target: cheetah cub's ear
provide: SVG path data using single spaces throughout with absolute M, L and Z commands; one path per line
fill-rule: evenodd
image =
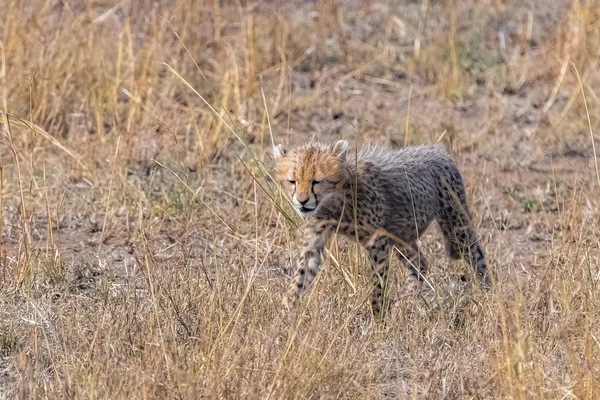
M 287 155 L 287 151 L 282 144 L 278 144 L 280 145 L 273 146 L 272 150 L 274 158 L 277 159 L 286 155 Z
M 349 145 L 348 141 L 344 140 L 339 140 L 334 144 L 333 148 L 333 152 L 339 156 L 341 158 L 345 158 Z

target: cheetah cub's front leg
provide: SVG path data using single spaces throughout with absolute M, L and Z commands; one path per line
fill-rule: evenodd
M 385 236 L 376 236 L 371 239 L 367 245 L 368 256 L 370 263 L 370 267 L 371 281 L 373 286 L 373 290 L 371 296 L 371 305 L 373 314 L 378 315 L 384 307 L 383 301 L 384 297 L 385 287 L 388 281 L 387 277 L 389 266 L 389 261 L 391 249 L 391 242 L 389 238 Z
M 284 301 L 284 305 L 289 309 L 295 304 L 303 292 L 305 292 L 310 286 L 318 273 L 322 260 L 324 249 L 328 240 L 334 231 L 330 227 L 316 221 L 311 221 L 305 230 L 303 247 L 297 269 L 288 294 Z

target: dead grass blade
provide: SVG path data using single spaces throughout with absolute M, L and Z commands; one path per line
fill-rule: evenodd
M 80 167 L 89 174 L 90 177 L 93 176 L 89 167 L 84 164 L 82 160 L 82 157 L 77 154 L 65 146 L 39 126 L 29 122 L 9 113 L 0 112 L 2 114 L 8 119 L 9 118 L 16 122 L 18 127 L 19 126 L 29 129 L 38 134 L 48 141 L 53 145 L 65 153 L 74 160 L 75 160 Z
M 600 188 L 600 173 L 596 151 L 594 135 L 591 121 L 584 88 L 578 71 L 574 63 L 570 61 L 571 66 L 577 78 L 581 92 L 587 118 L 591 141 L 593 151 L 593 155 L 596 175 L 598 185 Z

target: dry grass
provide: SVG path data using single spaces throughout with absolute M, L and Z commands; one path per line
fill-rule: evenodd
M 599 85 L 600 8 L 596 2 L 479 1 L 238 1 L 4 1 L 0 22 L 0 397 L 81 398 L 600 398 L 600 188 L 595 151 L 600 113 Z M 372 140 L 389 146 L 440 141 L 448 147 L 463 172 L 485 250 L 498 279 L 492 293 L 463 292 L 455 285 L 466 266 L 447 261 L 436 228 L 422 238 L 431 265 L 431 289 L 418 298 L 398 299 L 384 324 L 372 321 L 367 308 L 364 253 L 355 246 L 336 242 L 313 290 L 293 313 L 283 313 L 280 303 L 296 259 L 295 219 L 265 175 L 272 135 L 277 142 L 301 143 L 315 136 L 329 141 L 345 137 L 358 145 Z M 400 291 L 402 268 L 392 278 L 392 298 Z M 476 300 L 465 309 L 465 295 Z

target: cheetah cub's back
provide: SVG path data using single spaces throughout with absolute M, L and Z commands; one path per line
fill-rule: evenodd
M 376 313 L 380 310 L 390 253 L 393 246 L 399 249 L 398 256 L 409 268 L 415 279 L 422 280 L 427 270 L 427 262 L 418 249 L 416 242 L 433 220 L 437 220 L 444 235 L 447 252 L 452 259 L 463 258 L 473 266 L 478 277 L 489 285 L 489 279 L 485 258 L 473 227 L 461 175 L 443 146 L 417 146 L 396 150 L 375 146 L 368 146 L 356 152 L 349 150 L 347 141 L 339 141 L 333 145 L 314 143 L 306 144 L 288 152 L 281 144 L 273 149 L 276 161 L 275 176 L 299 213 L 307 220 L 302 255 L 287 302 L 295 302 L 314 280 L 320 266 L 325 245 L 335 231 L 364 245 L 368 250 L 373 286 L 372 306 Z

